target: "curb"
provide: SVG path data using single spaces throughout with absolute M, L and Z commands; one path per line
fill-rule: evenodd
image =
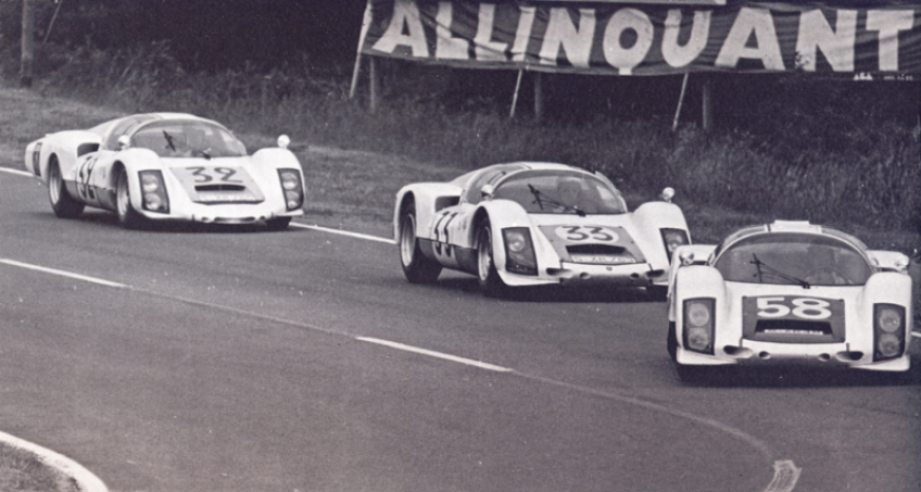
M 35 444 L 5 433 L 0 432 L 0 442 L 21 450 L 34 454 L 41 463 L 57 470 L 65 476 L 70 478 L 80 492 L 108 492 L 106 485 L 98 478 L 81 465 L 69 458 L 53 451 L 41 447 Z

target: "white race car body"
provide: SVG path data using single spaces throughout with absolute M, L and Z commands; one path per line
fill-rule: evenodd
M 906 371 L 909 367 L 908 351 L 912 327 L 911 278 L 907 275 L 908 257 L 898 252 L 870 251 L 860 240 L 841 232 L 801 222 L 777 222 L 769 225 L 742 229 L 729 236 L 718 245 L 692 245 L 678 248 L 670 281 L 668 350 L 683 372 L 697 366 L 730 365 L 801 365 L 834 366 L 883 371 Z
M 210 223 L 240 224 L 261 221 L 285 227 L 292 216 L 303 215 L 304 179 L 300 164 L 294 154 L 286 149 L 287 137 L 279 137 L 280 148 L 265 148 L 249 156 L 243 145 L 223 126 L 216 122 L 187 114 L 169 113 L 135 114 L 106 122 L 90 129 L 57 132 L 30 143 L 25 150 L 25 168 L 48 185 L 52 208 L 60 217 L 75 217 L 87 206 L 116 211 L 125 226 L 135 225 L 140 220 L 177 220 Z M 119 178 L 124 188 L 119 191 Z
M 401 250 L 404 270 L 410 281 L 433 281 L 441 267 L 477 274 L 487 292 L 492 284 L 504 287 L 600 282 L 617 285 L 667 288 L 671 249 L 689 242 L 690 238 L 684 217 L 679 207 L 665 201 L 645 203 L 632 213 L 627 210 L 619 191 L 603 176 L 566 165 L 549 163 L 518 162 L 491 166 L 468 173 L 448 183 L 419 183 L 406 186 L 397 193 L 394 214 L 394 233 Z M 581 183 L 582 205 L 568 206 L 560 202 L 556 186 L 566 180 Z M 413 276 L 414 259 L 431 275 Z M 488 250 L 480 247 L 489 242 Z

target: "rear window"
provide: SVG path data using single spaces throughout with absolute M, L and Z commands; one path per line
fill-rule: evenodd
M 863 255 L 852 246 L 838 239 L 814 234 L 786 233 L 767 233 L 740 240 L 721 253 L 714 266 L 721 273 L 725 280 L 750 283 L 781 284 L 796 284 L 805 282 L 811 285 L 864 285 L 873 271 Z

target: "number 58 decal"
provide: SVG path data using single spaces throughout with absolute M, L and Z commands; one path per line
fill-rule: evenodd
M 791 316 L 804 319 L 813 320 L 821 320 L 830 318 L 833 314 L 832 309 L 832 302 L 823 299 L 799 297 L 789 297 L 779 296 L 777 297 L 760 297 L 756 299 L 757 313 L 758 318 L 779 318 Z

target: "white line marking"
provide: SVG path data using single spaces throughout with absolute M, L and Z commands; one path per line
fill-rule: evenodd
M 75 279 L 116 288 L 131 288 L 126 285 L 105 280 L 64 271 L 20 262 L 12 260 L 0 258 L 0 263 L 6 264 L 23 268 Z
M 6 172 L 7 173 L 14 174 L 26 177 L 34 177 L 34 175 L 33 174 L 28 172 L 10 168 L 0 167 L 0 171 Z
M 774 477 L 765 492 L 789 492 L 793 490 L 800 476 L 802 469 L 796 467 L 792 460 L 780 460 L 774 462 Z
M 329 233 L 336 234 L 385 243 L 393 245 L 396 244 L 394 240 L 377 236 L 369 235 L 347 231 L 333 229 L 315 225 L 309 225 L 292 222 L 289 226 L 320 231 Z
M 66 476 L 71 477 L 76 484 L 78 490 L 82 492 L 107 492 L 108 488 L 101 480 L 85 468 L 73 460 L 60 454 L 14 436 L 0 432 L 0 441 L 12 447 L 20 449 L 33 454 L 41 462 L 59 471 Z
M 400 350 L 429 356 L 442 359 L 496 372 L 515 372 L 511 369 L 447 354 L 411 346 L 370 337 L 355 337 L 356 340 L 363 341 L 389 347 Z

